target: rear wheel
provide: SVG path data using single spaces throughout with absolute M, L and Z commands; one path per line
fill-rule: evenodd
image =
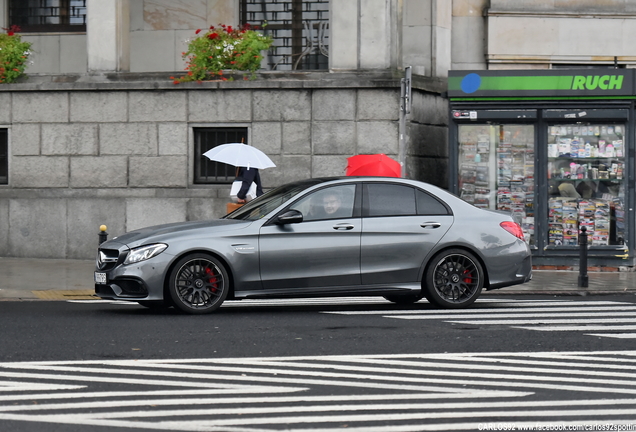
M 479 296 L 484 285 L 484 273 L 481 264 L 471 253 L 460 249 L 451 249 L 440 253 L 431 260 L 426 272 L 423 288 L 424 295 L 432 304 L 446 308 L 462 308 L 471 305 Z
M 227 271 L 221 262 L 212 256 L 205 254 L 191 254 L 178 261 L 169 276 L 169 292 L 174 306 L 184 312 L 192 314 L 203 314 L 212 312 L 219 308 L 226 298 L 229 291 L 229 279 Z

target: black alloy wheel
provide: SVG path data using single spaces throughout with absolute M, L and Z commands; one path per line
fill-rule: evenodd
M 469 252 L 459 249 L 453 249 L 442 252 L 434 257 L 426 272 L 425 280 L 423 284 L 424 296 L 434 305 L 446 308 L 462 308 L 471 305 L 479 296 L 484 285 L 484 273 L 480 262 Z
M 191 254 L 178 261 L 171 272 L 169 278 L 169 290 L 174 306 L 184 312 L 192 314 L 203 314 L 212 312 L 219 308 L 227 297 L 229 290 L 229 278 L 225 267 L 215 258 L 206 254 Z

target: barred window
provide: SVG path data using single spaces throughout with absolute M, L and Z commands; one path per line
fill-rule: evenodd
M 264 33 L 272 35 L 274 42 L 267 56 L 267 62 L 270 69 L 283 70 L 293 70 L 298 69 L 311 70 L 328 69 L 329 23 L 329 0 L 240 0 L 240 14 L 241 24 L 264 27 Z
M 7 129 L 0 129 L 0 184 L 8 184 L 8 134 Z
M 248 131 L 246 127 L 216 127 L 212 128 L 194 128 L 194 184 L 227 184 L 232 183 L 235 177 L 235 166 L 209 160 L 203 153 L 219 145 L 230 143 L 247 143 L 247 133 Z
M 86 0 L 9 0 L 9 17 L 10 25 L 15 25 L 19 26 L 21 32 L 86 32 Z

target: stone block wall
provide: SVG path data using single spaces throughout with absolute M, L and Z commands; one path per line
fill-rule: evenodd
M 171 222 L 216 218 L 224 215 L 230 186 L 193 184 L 194 159 L 193 130 L 198 127 L 239 126 L 248 128 L 249 143 L 267 153 L 278 167 L 261 171 L 265 189 L 303 178 L 344 175 L 348 157 L 358 154 L 382 153 L 398 158 L 399 79 L 378 79 L 346 81 L 330 75 L 328 79 L 285 81 L 268 80 L 249 82 L 192 84 L 175 86 L 168 80 L 136 83 L 124 82 L 27 83 L 4 87 L 0 91 L 4 109 L 0 111 L 0 127 L 9 128 L 9 185 L 0 185 L 0 256 L 87 259 L 94 257 L 98 241 L 99 225 L 106 224 L 110 238 L 141 227 Z M 412 178 L 417 178 L 439 162 L 446 154 L 446 134 L 440 121 L 447 115 L 435 112 L 442 107 L 435 92 L 424 92 L 416 99 L 418 108 L 427 112 L 412 117 L 409 164 L 414 167 Z
M 406 167 L 407 177 L 416 179 L 430 183 L 447 190 L 449 183 L 449 141 L 448 137 L 449 115 L 448 99 L 440 97 L 438 93 L 425 90 L 426 86 L 417 76 L 414 81 L 411 112 L 408 118 L 408 134 Z M 441 81 L 434 81 L 433 86 L 441 91 L 443 85 Z

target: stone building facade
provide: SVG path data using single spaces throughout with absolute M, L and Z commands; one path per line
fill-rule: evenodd
M 234 0 L 71 0 L 86 13 L 84 31 L 25 31 L 22 38 L 34 44 L 28 80 L 0 87 L 0 129 L 6 130 L 6 182 L 0 185 L 0 256 L 90 259 L 94 256 L 99 225 L 106 224 L 111 237 L 146 225 L 219 217 L 225 213 L 229 183 L 197 184 L 195 141 L 199 129 L 236 127 L 245 128 L 248 142 L 269 154 L 278 167 L 261 172 L 266 188 L 302 178 L 343 175 L 349 155 L 381 152 L 397 158 L 401 132 L 407 144 L 405 161 L 407 176 L 444 186 L 448 185 L 448 107 L 444 94 L 448 69 L 483 69 L 499 67 L 553 67 L 560 62 L 631 64 L 636 55 L 627 41 L 598 57 L 596 39 L 585 49 L 558 32 L 579 29 L 571 23 L 592 18 L 609 28 L 620 22 L 621 35 L 629 36 L 634 27 L 631 2 L 609 1 L 600 6 L 593 0 L 578 2 L 577 11 L 567 12 L 569 2 L 549 1 L 518 1 L 490 0 L 287 0 L 328 8 L 327 68 L 320 70 L 273 70 L 266 65 L 255 81 L 210 82 L 174 85 L 169 77 L 183 72 L 184 63 L 181 55 L 196 30 L 220 23 L 240 25 L 242 8 L 254 1 Z M 406 65 L 413 68 L 412 112 L 406 117 L 406 130 L 399 131 L 400 83 Z M 31 1 L 0 0 L 0 19 L 6 28 L 15 18 L 17 4 Z M 532 47 L 536 27 L 555 37 Z M 519 26 L 529 20 L 537 25 Z

